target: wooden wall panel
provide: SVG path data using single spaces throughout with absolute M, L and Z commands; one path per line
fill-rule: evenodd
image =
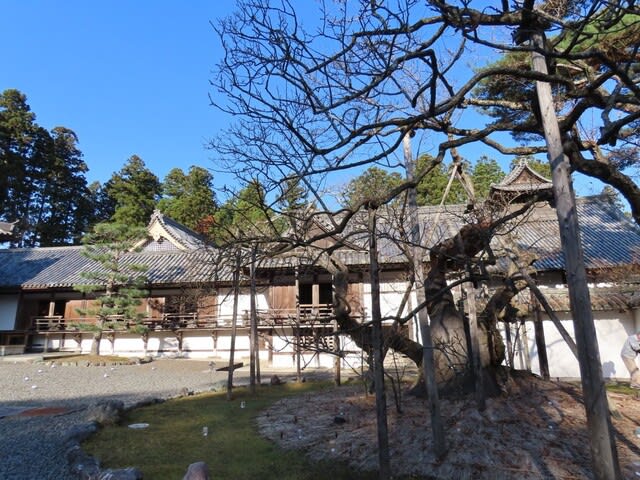
M 296 309 L 296 289 L 295 285 L 282 285 L 280 286 L 274 286 L 270 287 L 269 296 L 269 307 L 272 309 Z

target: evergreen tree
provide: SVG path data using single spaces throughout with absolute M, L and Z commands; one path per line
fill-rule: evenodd
M 279 203 L 283 211 L 286 212 L 296 211 L 306 206 L 308 193 L 306 188 L 302 184 L 299 178 L 290 178 L 282 183 L 282 191 L 280 195 Z
M 360 175 L 349 182 L 342 193 L 342 202 L 346 207 L 353 208 L 357 206 L 360 202 L 368 200 L 381 201 L 394 188 L 402 184 L 402 176 L 397 172 L 389 172 L 373 165 Z
M 477 199 L 486 199 L 490 190 L 491 184 L 499 183 L 505 176 L 505 174 L 496 160 L 483 155 L 475 164 L 472 171 L 472 178 L 475 192 Z
M 227 241 L 238 240 L 242 238 L 250 238 L 258 236 L 269 236 L 277 234 L 284 227 L 284 223 L 276 219 L 275 212 L 267 205 L 264 187 L 256 180 L 252 180 L 241 190 L 224 203 L 215 215 L 215 230 L 214 235 L 218 240 Z
M 104 202 L 107 206 L 111 203 L 115 205 L 114 212 L 111 219 L 115 222 L 135 226 L 145 226 L 148 222 L 151 215 L 155 209 L 161 193 L 161 185 L 157 176 L 147 168 L 143 160 L 134 154 L 119 172 L 113 174 L 104 186 L 105 194 L 110 200 Z
M 88 187 L 92 199 L 94 223 L 107 222 L 112 218 L 115 212 L 116 206 L 115 199 L 109 196 L 105 187 L 106 185 L 101 185 L 99 181 L 94 181 Z
M 55 127 L 51 132 L 51 148 L 44 177 L 45 181 L 42 187 L 41 202 L 38 209 L 39 215 L 35 221 L 37 237 L 41 246 L 60 245 L 79 242 L 93 220 L 93 197 L 87 185 L 85 175 L 88 169 L 77 146 L 77 137 L 74 132 L 63 127 Z
M 164 214 L 192 229 L 197 229 L 203 220 L 215 214 L 217 209 L 216 198 L 213 188 L 213 175 L 203 167 L 191 166 L 187 175 L 180 169 L 176 168 L 172 169 L 165 178 L 162 185 L 163 197 L 158 203 L 158 207 Z
M 140 323 L 144 315 L 137 310 L 142 300 L 148 293 L 143 289 L 146 282 L 144 274 L 148 267 L 130 261 L 130 253 L 136 251 L 136 246 L 146 235 L 146 230 L 141 227 L 133 227 L 127 224 L 117 223 L 99 223 L 83 239 L 83 255 L 99 264 L 101 269 L 91 269 L 79 274 L 89 283 L 76 285 L 75 289 L 83 293 L 98 294 L 94 306 L 81 311 L 82 315 L 95 316 L 96 320 L 95 324 L 88 326 L 94 333 L 91 354 L 100 355 L 100 343 L 104 329 L 121 327 L 141 333 L 145 329 Z
M 0 177 L 0 217 L 7 221 L 19 221 L 17 228 L 19 237 L 11 246 L 27 247 L 61 245 L 77 242 L 86 229 L 92 218 L 92 197 L 87 187 L 85 175 L 87 167 L 77 146 L 77 138 L 74 132 L 64 127 L 56 127 L 50 132 L 38 125 L 24 94 L 11 88 L 0 95 L 0 166 L 4 174 Z
M 417 186 L 416 189 L 418 205 L 438 205 L 442 202 L 445 191 L 451 176 L 450 166 L 441 163 L 424 176 Z M 467 200 L 465 191 L 460 182 L 454 178 L 449 192 L 444 202 L 446 204 L 456 204 L 465 203 Z M 422 155 L 417 159 L 416 166 L 416 172 L 422 172 L 433 158 L 428 155 Z

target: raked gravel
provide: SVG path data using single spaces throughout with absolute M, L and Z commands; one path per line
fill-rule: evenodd
M 11 414 L 0 418 L 0 480 L 69 480 L 77 478 L 71 473 L 65 456 L 67 437 L 70 430 L 87 422 L 87 408 L 103 400 L 121 400 L 128 407 L 153 399 L 164 399 L 179 396 L 187 390 L 191 392 L 210 391 L 214 385 L 224 385 L 228 372 L 219 372 L 207 361 L 180 359 L 166 359 L 138 365 L 98 366 L 53 365 L 41 362 L 14 362 L 6 357 L 0 363 L 0 415 L 23 408 L 60 407 L 68 409 L 65 413 L 31 416 Z M 249 368 L 245 367 L 235 371 L 234 384 L 246 383 Z

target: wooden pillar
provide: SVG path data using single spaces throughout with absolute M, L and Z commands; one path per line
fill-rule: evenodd
M 592 312 L 574 194 L 570 173 L 570 164 L 564 152 L 550 84 L 542 81 L 536 81 L 536 89 L 549 160 L 552 170 L 553 190 L 565 263 L 571 308 L 578 351 L 582 385 L 589 432 L 592 464 L 595 478 L 599 480 L 609 480 L 622 478 L 604 383 L 595 327 Z M 548 75 L 545 55 L 546 47 L 542 29 L 536 30 L 534 25 L 534 31 L 529 34 L 532 51 L 532 71 Z
M 377 433 L 378 443 L 379 475 L 380 480 L 391 479 L 390 454 L 388 432 L 386 398 L 384 382 L 383 352 L 380 297 L 379 270 L 377 258 L 376 217 L 376 212 L 375 208 L 369 208 L 369 247 L 372 314 L 372 337 L 374 382 L 376 401 Z
M 511 327 L 510 323 L 505 321 L 504 323 L 507 355 L 507 366 L 512 369 L 514 369 L 514 358 L 513 345 Z
M 258 325 L 256 298 L 257 294 L 256 279 L 256 268 L 257 246 L 253 245 L 251 250 L 250 269 L 250 356 L 250 389 L 251 393 L 255 393 L 256 385 L 260 383 L 258 332 Z
M 340 351 L 341 349 L 340 341 L 340 337 L 338 334 L 338 324 L 336 320 L 333 321 L 334 341 L 334 351 L 335 355 L 334 360 L 334 382 L 336 386 L 341 386 L 341 359 L 342 359 Z
M 533 306 L 534 320 L 533 318 L 536 344 L 538 355 L 540 371 L 541 376 L 546 380 L 550 379 L 549 365 L 546 346 L 543 323 L 541 316 L 540 305 L 539 305 L 532 293 L 531 302 Z
M 413 244 L 412 257 L 413 268 L 415 277 L 417 303 L 424 306 L 418 311 L 418 322 L 423 348 L 422 370 L 425 382 L 428 398 L 433 440 L 433 450 L 437 458 L 443 457 L 446 452 L 444 425 L 442 420 L 437 383 L 435 378 L 434 347 L 431 333 L 429 315 L 426 305 L 426 297 L 424 283 L 424 267 L 421 246 L 422 242 L 417 207 L 417 195 L 416 188 L 412 187 L 408 191 L 409 216 L 411 232 L 411 240 Z M 404 157 L 407 181 L 413 182 L 415 178 L 415 163 L 412 155 L 409 131 L 403 138 Z
M 295 306 L 296 310 L 295 333 L 295 355 L 296 371 L 297 381 L 301 382 L 302 378 L 301 369 L 301 346 L 300 323 L 300 294 L 299 290 L 300 286 L 299 281 L 299 265 L 296 265 L 295 270 Z
M 479 331 L 477 317 L 475 297 L 475 289 L 472 283 L 468 283 L 465 288 L 468 311 L 469 325 L 469 331 L 471 343 L 471 349 L 472 371 L 474 376 L 476 404 L 479 411 L 485 410 L 486 405 L 483 382 L 483 376 L 480 352 L 479 339 Z
M 233 274 L 233 298 L 231 335 L 227 382 L 227 392 L 226 394 L 227 400 L 232 400 L 233 396 L 233 381 L 234 367 L 235 347 L 237 331 L 238 304 L 239 296 L 240 262 L 241 258 L 239 250 L 236 254 L 235 268 Z

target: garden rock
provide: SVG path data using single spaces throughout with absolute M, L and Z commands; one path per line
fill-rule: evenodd
M 207 465 L 204 461 L 201 461 L 190 464 L 184 477 L 183 476 L 183 480 L 210 480 L 209 470 Z
M 92 421 L 104 426 L 107 425 L 114 425 L 119 421 L 124 410 L 124 402 L 117 400 L 107 400 L 109 401 L 100 402 L 89 407 L 87 415 L 88 420 Z

